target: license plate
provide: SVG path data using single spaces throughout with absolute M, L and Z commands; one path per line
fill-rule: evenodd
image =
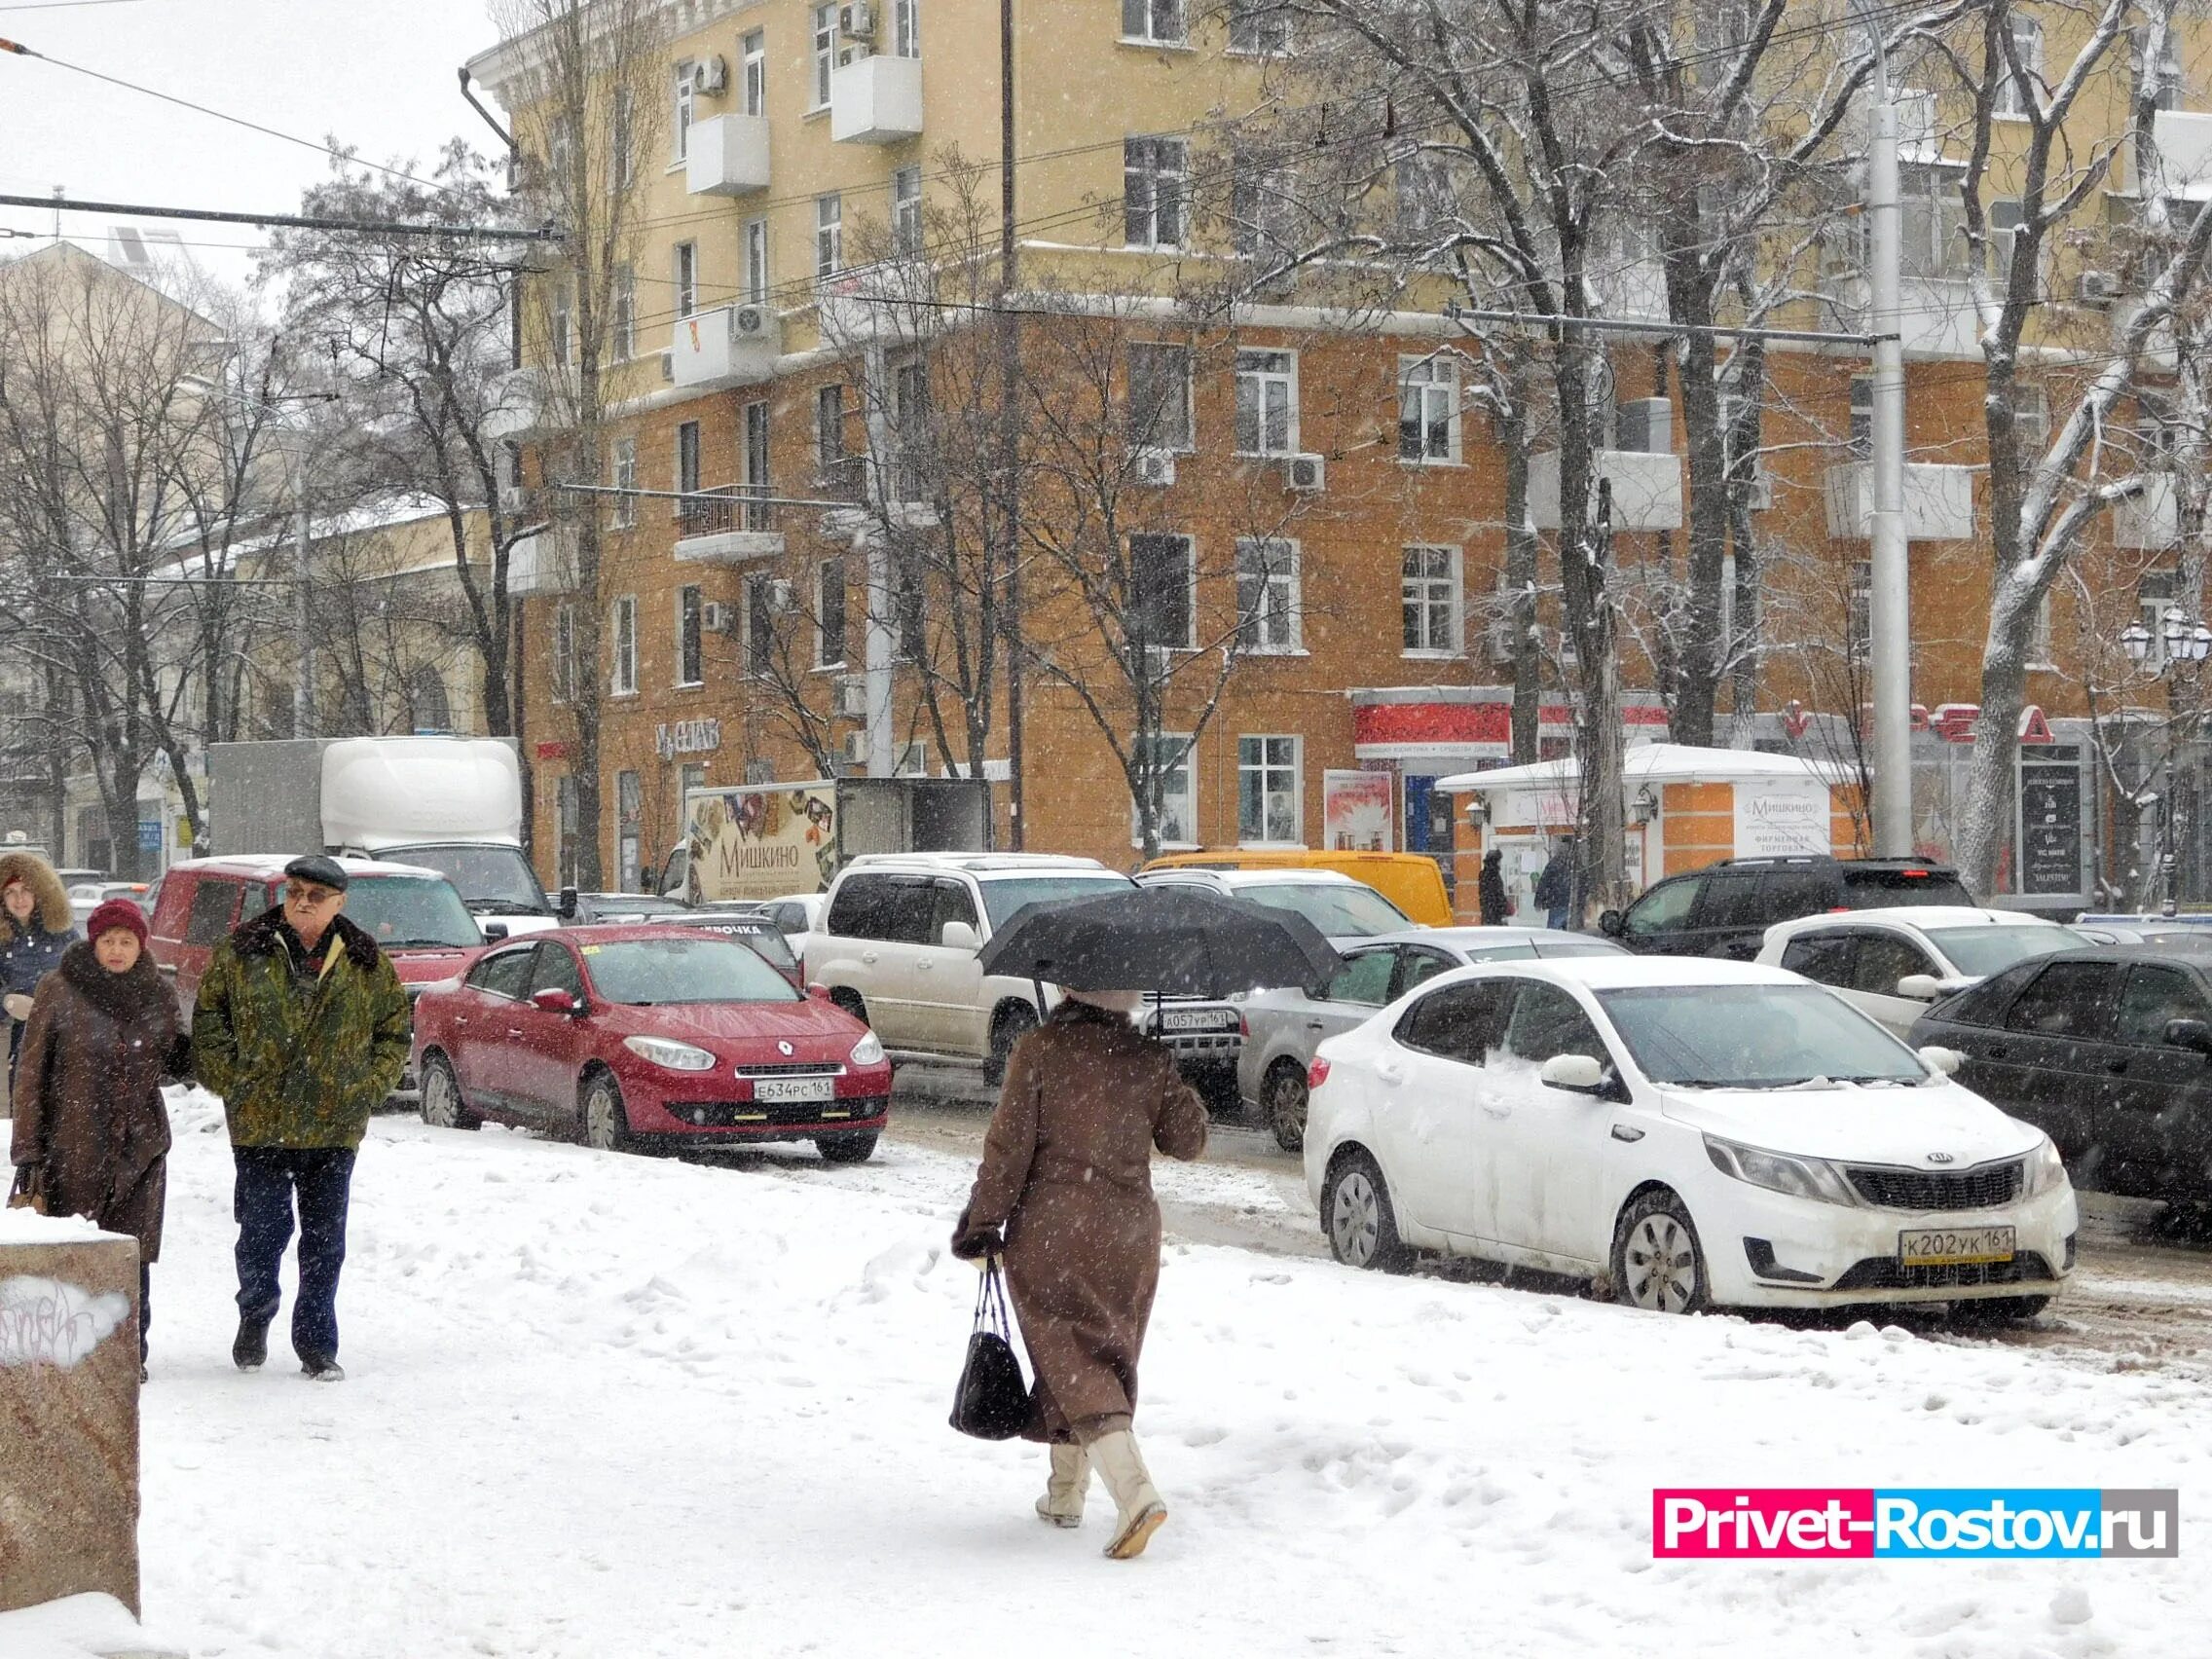
M 1162 1029 L 1173 1031 L 1208 1031 L 1228 1028 L 1229 1023 L 1220 1013 L 1208 1011 L 1163 1011 L 1161 1018 Z
M 754 1087 L 755 1099 L 760 1102 L 782 1104 L 829 1102 L 834 1098 L 834 1081 L 828 1078 L 799 1078 L 795 1079 L 764 1079 L 756 1081 Z
M 2011 1262 L 2015 1254 L 2015 1229 L 2009 1225 L 1962 1229 L 1924 1229 L 1899 1231 L 1899 1261 L 1904 1267 L 1927 1267 Z

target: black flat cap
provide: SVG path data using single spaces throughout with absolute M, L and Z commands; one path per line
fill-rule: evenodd
M 331 858 L 321 855 L 310 855 L 295 859 L 284 867 L 285 876 L 316 884 L 340 892 L 347 891 L 350 879 L 343 866 Z

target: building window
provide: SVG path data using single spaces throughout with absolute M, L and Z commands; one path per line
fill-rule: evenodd
M 554 611 L 549 669 L 552 699 L 559 705 L 573 702 L 576 682 L 574 612 L 571 605 L 562 602 Z
M 699 421 L 685 421 L 677 427 L 675 488 L 681 498 L 674 505 L 674 516 L 681 518 L 695 514 L 701 504 L 690 499 L 701 490 L 701 430 Z
M 891 498 L 903 502 L 929 501 L 934 496 L 927 365 L 917 357 L 897 364 L 893 369 L 890 441 L 894 447 Z
M 765 116 L 765 46 L 763 30 L 756 29 L 745 34 L 741 41 L 743 68 L 743 114 L 754 117 Z
M 1129 400 L 1130 441 L 1132 448 L 1187 452 L 1195 448 L 1191 394 L 1191 357 L 1189 348 L 1179 345 L 1137 343 L 1129 347 Z
M 409 676 L 405 686 L 412 731 L 419 734 L 441 734 L 451 731 L 453 722 L 449 695 L 444 681 L 435 668 L 427 664 L 419 664 Z
M 1230 0 L 1229 17 L 1230 51 L 1266 55 L 1286 55 L 1292 50 L 1292 16 L 1274 0 Z
M 1134 741 L 1133 749 L 1141 766 L 1140 776 L 1155 774 L 1159 777 L 1161 808 L 1157 828 L 1160 841 L 1166 845 L 1197 845 L 1195 748 L 1189 734 L 1161 733 Z M 1131 844 L 1142 844 L 1141 822 L 1133 800 L 1131 804 Z
M 2169 19 L 2158 59 L 2149 70 L 2148 80 L 2155 108 L 2171 112 L 2182 108 L 2187 94 L 2187 80 L 2180 60 L 2175 29 Z M 2131 32 L 2131 60 L 2138 76 L 2146 74 L 2142 60 L 2148 31 L 2139 28 Z
M 1857 561 L 1853 564 L 1847 614 L 1846 652 L 1848 660 L 1864 661 L 1870 647 L 1871 626 L 1872 566 L 1870 561 Z
M 893 0 L 893 54 L 902 57 L 918 58 L 921 54 L 919 19 L 920 0 Z
M 641 775 L 633 770 L 623 770 L 617 773 L 617 800 L 618 883 L 621 891 L 632 892 L 642 888 L 641 833 L 643 815 L 643 794 Z
M 2009 19 L 2013 59 L 2020 66 L 2017 75 L 2005 65 L 1997 65 L 1992 113 L 2005 117 L 2028 117 L 2034 106 L 2034 92 L 2043 83 L 2043 32 L 2040 22 L 2014 10 Z
M 678 318 L 689 317 L 696 309 L 697 287 L 697 251 L 695 242 L 683 241 L 674 247 L 674 296 L 675 313 Z
M 1297 361 L 1294 352 L 1249 350 L 1235 353 L 1235 399 L 1236 452 L 1242 456 L 1286 457 L 1297 452 L 1298 428 Z
M 631 95 L 627 89 L 617 89 L 610 101 L 609 129 L 609 175 L 620 188 L 626 189 L 634 183 L 633 128 Z
M 842 269 L 842 207 L 840 195 L 833 193 L 817 198 L 815 260 L 817 277 L 825 278 L 832 276 Z
M 611 285 L 611 350 L 616 361 L 628 361 L 636 355 L 636 286 L 634 269 L 624 264 L 614 271 Z
M 1403 650 L 1408 655 L 1456 655 L 1460 648 L 1460 580 L 1458 549 L 1443 546 L 1408 546 L 1402 552 Z
M 742 418 L 744 473 L 743 482 L 748 497 L 762 498 L 771 493 L 769 402 L 761 400 L 745 404 Z M 746 505 L 744 528 L 751 532 L 767 529 L 767 510 L 756 500 L 749 500 Z
M 637 602 L 635 596 L 621 596 L 613 602 L 610 617 L 611 653 L 610 694 L 618 696 L 633 694 L 637 688 Z
M 1132 645 L 1146 649 L 1194 649 L 1195 587 L 1194 545 L 1189 535 L 1149 534 L 1129 536 L 1126 607 L 1126 630 Z
M 2048 414 L 2046 390 L 2044 387 L 2022 385 L 2015 382 L 2012 390 L 2015 433 L 2022 458 L 2031 464 L 2040 461 L 2048 441 Z
M 773 666 L 775 608 L 773 599 L 774 579 L 762 574 L 748 577 L 745 588 L 746 605 L 745 633 L 745 671 L 749 676 L 763 677 L 771 673 Z
M 920 254 L 923 244 L 923 227 L 921 170 L 917 165 L 897 169 L 892 176 L 892 226 L 895 249 L 906 255 Z
M 2025 667 L 2051 671 L 2055 666 L 2053 651 L 2053 593 L 2046 589 L 2039 602 L 2028 642 Z
M 1434 464 L 1456 464 L 1460 457 L 1457 364 L 1449 357 L 1401 358 L 1400 379 L 1399 452 L 1402 461 Z
M 1183 45 L 1187 40 L 1186 0 L 1123 0 L 1123 38 L 1130 41 L 1157 44 Z
M 927 647 L 925 577 L 918 561 L 908 559 L 899 561 L 893 576 L 895 591 L 893 599 L 897 625 L 895 655 L 901 661 L 918 661 L 923 659 Z
M 1235 581 L 1239 648 L 1252 653 L 1295 652 L 1301 648 L 1302 625 L 1298 543 L 1280 537 L 1239 538 L 1235 550 Z
M 612 444 L 612 483 L 615 489 L 622 492 L 613 498 L 611 506 L 611 523 L 615 529 L 631 529 L 637 521 L 638 447 L 635 437 L 621 437 Z
M 677 685 L 694 686 L 703 683 L 703 617 L 702 589 L 697 585 L 684 585 L 679 589 L 677 597 Z
M 687 160 L 689 131 L 694 118 L 693 64 L 689 59 L 677 64 L 675 75 L 673 114 L 672 121 L 673 159 L 677 164 Z
M 839 667 L 845 662 L 847 589 L 845 562 L 841 557 L 822 561 L 817 570 L 816 617 L 816 665 L 823 668 Z
M 744 228 L 744 270 L 745 297 L 748 304 L 764 305 L 768 299 L 770 280 L 769 256 L 769 228 L 767 218 L 749 219 Z
M 812 102 L 810 108 L 816 110 L 827 108 L 830 101 L 832 74 L 835 62 L 837 40 L 837 5 L 818 5 L 813 11 L 812 82 Z
M 1124 240 L 1127 246 L 1169 249 L 1182 247 L 1186 231 L 1187 141 L 1177 137 L 1131 137 L 1124 139 Z
M 1954 165 L 1910 164 L 1900 166 L 1900 215 L 1901 270 L 1905 276 L 1958 280 L 1966 278 L 1968 250 L 1964 203 L 1959 190 L 1963 168 Z M 1869 255 L 1865 269 L 1872 269 Z
M 549 329 L 549 344 L 553 360 L 565 367 L 572 362 L 571 289 L 569 279 L 564 278 L 554 285 Z
M 558 848 L 557 855 L 557 879 L 561 886 L 573 886 L 576 881 L 579 846 L 579 812 L 575 780 L 572 775 L 564 775 L 558 780 L 556 812 Z
M 1233 164 L 1231 224 L 1233 251 L 1241 258 L 1254 259 L 1272 256 L 1290 248 L 1297 240 L 1297 186 L 1295 173 L 1285 166 L 1265 166 L 1240 154 Z
M 843 401 L 844 387 L 836 383 L 818 387 L 815 396 L 817 461 L 818 470 L 826 477 L 832 477 L 845 459 Z
M 507 316 L 508 369 L 519 369 L 524 366 L 525 355 L 524 319 L 524 281 L 519 274 L 510 280 L 507 289 Z
M 1853 459 L 1862 461 L 1870 459 L 1872 435 L 1874 390 L 1872 377 L 1853 376 L 1850 385 L 1850 405 L 1847 449 Z
M 1294 736 L 1238 736 L 1238 836 L 1240 843 L 1297 844 L 1303 839 L 1300 787 L 1299 739 Z

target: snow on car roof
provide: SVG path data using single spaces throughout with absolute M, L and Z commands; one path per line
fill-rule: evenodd
M 2025 912 L 1987 907 L 1955 905 L 1906 905 L 1862 908 L 1792 919 L 1776 925 L 1768 931 L 1779 937 L 1792 937 L 1798 933 L 1832 926 L 1850 926 L 1867 923 L 1905 924 L 1921 930 L 1995 925 L 2056 926 L 2046 919 Z
M 1567 941 L 1609 945 L 1610 941 L 1596 936 L 1550 928 L 1508 925 L 1472 925 L 1464 926 L 1402 929 L 1361 940 L 1360 945 L 1418 943 L 1454 948 L 1486 948 L 1529 942 Z
M 1578 984 L 1595 991 L 1640 988 L 1675 988 L 1734 985 L 1801 985 L 1807 982 L 1798 975 L 1778 968 L 1715 958 L 1594 954 L 1477 964 L 1426 981 L 1423 989 L 1460 976 L 1471 977 L 1495 974 L 1536 975 Z
M 1189 880 L 1193 877 L 1218 881 L 1231 888 L 1269 885 L 1355 885 L 1365 887 L 1369 884 L 1346 873 L 1319 867 L 1262 866 L 1249 868 L 1228 868 L 1188 866 L 1170 866 L 1142 871 L 1137 879 L 1147 883 L 1171 878 Z
M 247 875 L 271 880 L 282 877 L 286 866 L 298 859 L 300 854 L 244 854 L 177 862 L 169 867 L 173 871 L 200 871 Z M 443 872 L 424 866 L 349 856 L 334 859 L 350 877 L 407 876 L 445 880 Z

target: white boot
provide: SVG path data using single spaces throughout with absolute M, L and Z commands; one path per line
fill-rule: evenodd
M 1167 1512 L 1150 1477 L 1132 1433 L 1125 1430 L 1102 1436 L 1087 1449 L 1118 1507 L 1117 1533 L 1103 1552 L 1111 1559 L 1125 1560 L 1142 1554 L 1152 1535 L 1167 1519 Z
M 1072 1529 L 1080 1526 L 1090 1471 L 1089 1457 L 1083 1446 L 1072 1444 L 1053 1444 L 1050 1447 L 1051 1472 L 1046 1493 L 1035 1504 L 1039 1518 L 1061 1528 Z

